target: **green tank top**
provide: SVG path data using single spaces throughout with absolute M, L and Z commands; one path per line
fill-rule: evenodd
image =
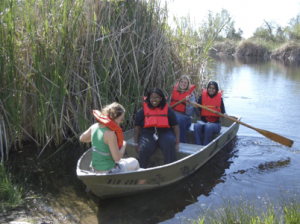
M 109 147 L 104 141 L 103 136 L 106 130 L 110 128 L 107 127 L 103 128 L 99 128 L 99 126 L 92 127 L 92 131 L 91 135 L 93 151 L 92 152 L 92 166 L 96 169 L 102 171 L 104 171 L 112 169 L 115 165 L 115 161 L 114 161 L 110 151 Z

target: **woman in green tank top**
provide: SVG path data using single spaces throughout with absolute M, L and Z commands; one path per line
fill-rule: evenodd
M 127 142 L 123 141 L 123 145 L 119 150 L 116 133 L 103 124 L 99 123 L 95 123 L 80 136 L 80 142 L 91 142 L 93 151 L 92 152 L 92 156 L 91 167 L 93 171 L 104 173 L 119 172 L 130 171 L 139 169 L 139 165 L 138 161 L 134 158 L 130 158 L 122 159 L 125 152 Z M 125 109 L 118 103 L 115 102 L 109 105 L 108 105 L 102 110 L 102 114 L 109 117 L 118 125 L 119 125 L 123 122 L 125 114 Z

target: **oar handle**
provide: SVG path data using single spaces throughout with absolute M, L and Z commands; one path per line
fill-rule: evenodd
M 170 106 L 172 108 L 177 105 L 185 101 L 186 99 L 187 98 L 183 98 L 183 99 L 174 104 Z

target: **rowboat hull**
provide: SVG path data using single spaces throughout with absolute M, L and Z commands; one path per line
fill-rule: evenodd
M 188 144 L 180 143 L 180 149 L 177 155 L 178 161 L 163 166 L 163 157 L 161 151 L 159 150 L 153 155 L 149 164 L 150 168 L 124 173 L 103 175 L 90 172 L 89 167 L 91 161 L 92 155 L 91 149 L 85 152 L 79 160 L 77 166 L 77 175 L 94 194 L 100 198 L 115 197 L 123 195 L 133 194 L 148 190 L 150 190 L 169 185 L 178 181 L 192 174 L 210 159 L 229 142 L 235 137 L 239 127 L 238 123 L 222 118 L 222 126 L 221 133 L 215 137 L 211 143 L 204 147 L 193 144 Z M 133 142 L 133 129 L 124 133 L 124 139 L 127 143 L 126 152 L 124 157 L 133 157 L 138 158 Z M 193 132 L 189 132 L 187 138 L 189 143 L 195 143 Z M 240 120 L 240 117 L 234 117 L 235 119 Z

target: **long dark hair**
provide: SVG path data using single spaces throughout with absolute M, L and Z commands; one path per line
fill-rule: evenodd
M 155 107 L 152 106 L 150 102 L 150 95 L 153 93 L 155 93 L 159 95 L 162 99 L 159 105 L 156 106 L 159 107 L 162 109 L 164 108 L 167 102 L 164 94 L 159 88 L 153 87 L 155 88 L 153 88 L 148 91 L 146 99 L 144 100 L 145 104 L 146 102 L 147 104 L 150 109 L 154 109 Z
M 216 90 L 215 94 L 211 95 L 209 94 L 208 93 L 208 90 L 207 93 L 209 95 L 210 98 L 212 98 L 217 95 L 218 91 L 219 91 L 218 84 L 214 81 L 210 81 L 207 86 L 207 87 L 207 91 L 208 89 L 210 85 L 214 85 Z

